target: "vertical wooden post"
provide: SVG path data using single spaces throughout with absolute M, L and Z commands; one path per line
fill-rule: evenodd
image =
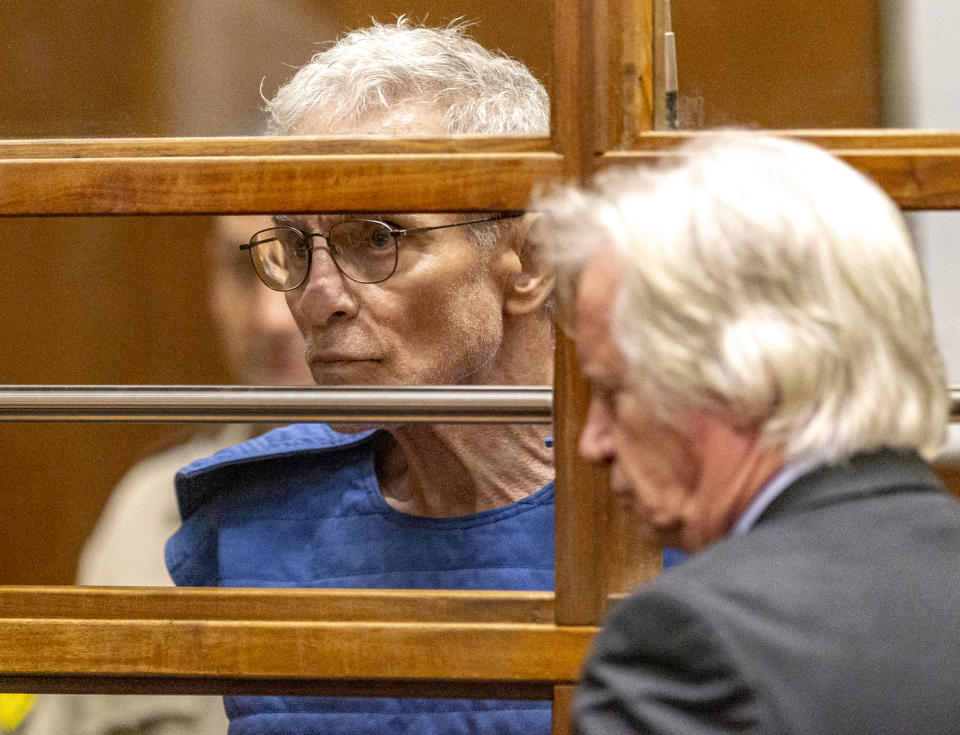
M 594 29 L 594 46 L 601 68 L 597 72 L 597 129 L 603 131 L 603 150 L 629 150 L 635 147 L 641 134 L 653 128 L 656 107 L 655 100 L 664 96 L 654 92 L 663 88 L 662 80 L 655 83 L 655 16 L 662 15 L 665 0 L 620 0 L 615 2 L 599 4 Z M 638 537 L 636 522 L 605 493 L 607 507 L 598 516 L 605 525 L 604 542 L 606 596 L 624 592 L 657 575 L 662 570 L 662 550 Z M 578 432 L 582 423 L 578 423 L 574 430 Z M 605 476 L 602 487 L 607 488 Z
M 608 145 L 626 145 L 652 126 L 652 0 L 625 0 L 621 3 L 596 3 L 592 0 L 555 0 L 554 37 L 555 48 L 552 133 L 555 150 L 564 155 L 566 179 L 586 184 L 593 175 L 597 155 Z M 594 625 L 601 621 L 608 595 L 623 591 L 659 571 L 659 550 L 641 546 L 628 520 L 612 510 L 606 471 L 582 461 L 577 451 L 577 440 L 589 400 L 588 389 L 581 376 L 573 343 L 562 332 L 557 338 L 554 392 L 556 487 L 556 623 L 564 625 Z
M 572 703 L 574 687 L 567 685 L 558 685 L 553 687 L 553 714 L 551 735 L 569 735 L 572 731 Z
M 654 89 L 663 87 L 655 82 L 655 63 L 653 33 L 655 5 L 662 6 L 664 0 L 620 0 L 599 5 L 595 28 L 595 46 L 598 63 L 602 70 L 598 75 L 598 107 L 602 112 L 602 150 L 628 150 L 635 148 L 641 134 L 652 128 L 654 116 Z
M 555 618 L 560 625 L 595 625 L 602 616 L 606 595 L 604 560 L 600 543 L 606 523 L 607 508 L 603 492 L 593 493 L 605 484 L 604 473 L 582 461 L 576 451 L 577 435 L 585 417 L 588 394 L 579 372 L 573 343 L 558 329 L 554 386 L 554 421 L 556 484 L 556 557 L 555 580 L 556 595 Z M 555 149 L 564 156 L 564 172 L 566 180 L 584 182 L 593 174 L 596 143 L 593 24 L 593 0 L 556 0 L 554 6 L 554 84 L 552 102 L 552 132 Z

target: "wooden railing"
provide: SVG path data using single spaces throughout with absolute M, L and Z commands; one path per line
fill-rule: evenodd
M 610 510 L 602 472 L 580 461 L 574 448 L 588 399 L 570 342 L 558 338 L 553 410 L 556 463 L 556 587 L 554 593 L 33 587 L 0 588 L 0 689 L 9 691 L 130 692 L 261 692 L 303 694 L 362 694 L 553 698 L 555 734 L 565 732 L 570 696 L 582 657 L 611 597 L 659 572 L 659 550 L 639 544 Z M 552 137 L 389 140 L 329 138 L 0 141 L 0 215 L 90 215 L 310 211 L 321 201 L 325 211 L 471 211 L 525 208 L 536 190 L 557 182 L 587 179 L 599 167 L 640 164 L 670 154 L 694 133 L 653 133 L 653 2 L 594 3 L 589 0 L 556 0 Z M 960 133 L 865 131 L 779 131 L 823 145 L 875 179 L 906 209 L 960 208 Z M 627 90 L 617 81 L 624 63 L 639 71 L 636 88 Z M 631 20 L 628 33 L 610 15 Z

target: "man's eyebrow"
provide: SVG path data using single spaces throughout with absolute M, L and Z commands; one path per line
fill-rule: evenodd
M 294 215 L 276 214 L 270 217 L 275 225 L 280 226 L 294 227 L 305 232 L 309 230 L 309 226 L 307 225 L 305 220 Z
M 621 385 L 621 381 L 611 377 L 605 373 L 602 366 L 598 366 L 584 361 L 581 365 L 581 373 L 584 378 L 592 389 L 596 390 L 611 391 L 615 391 L 619 389 Z

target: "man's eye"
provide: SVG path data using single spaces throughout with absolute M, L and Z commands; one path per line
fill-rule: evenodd
M 386 230 L 379 230 L 371 234 L 370 241 L 371 247 L 375 249 L 381 249 L 389 247 L 391 244 L 391 234 Z
M 610 389 L 593 383 L 591 390 L 592 398 L 601 403 L 606 407 L 611 407 L 614 399 L 614 394 Z
M 295 244 L 293 250 L 294 254 L 298 257 L 307 257 L 310 247 L 309 241 L 305 238 L 300 238 Z

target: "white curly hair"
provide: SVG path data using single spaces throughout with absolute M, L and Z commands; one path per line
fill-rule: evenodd
M 849 166 L 813 145 L 757 134 L 729 132 L 689 144 L 666 166 L 608 173 L 587 190 L 571 188 L 536 206 L 546 212 L 546 242 L 555 248 L 562 282 L 572 283 L 595 254 L 616 259 L 622 274 L 611 312 L 611 334 L 629 366 L 631 381 L 664 421 L 679 424 L 686 412 L 702 410 L 757 433 L 764 443 L 784 447 L 787 457 L 827 461 L 885 446 L 915 449 L 931 460 L 943 445 L 950 404 L 943 364 L 936 342 L 924 279 L 897 205 L 874 183 Z
M 319 52 L 293 75 L 264 106 L 269 116 L 268 133 L 289 135 L 306 116 L 321 112 L 324 121 L 332 123 L 355 123 L 389 111 L 405 103 L 414 103 L 441 112 L 442 134 L 549 135 L 549 99 L 543 86 L 521 62 L 488 50 L 466 35 L 467 24 L 458 21 L 441 28 L 417 26 L 402 16 L 394 24 L 375 24 L 346 34 L 327 50 Z

